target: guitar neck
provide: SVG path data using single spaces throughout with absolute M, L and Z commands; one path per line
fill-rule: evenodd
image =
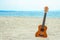
M 43 21 L 42 26 L 43 27 L 44 27 L 46 18 L 47 13 L 44 13 Z

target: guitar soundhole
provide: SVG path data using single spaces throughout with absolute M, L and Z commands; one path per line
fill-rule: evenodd
M 43 32 L 44 30 L 42 27 L 41 31 Z

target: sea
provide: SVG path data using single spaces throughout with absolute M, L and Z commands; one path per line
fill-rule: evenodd
M 11 17 L 9 16 L 18 17 L 43 17 L 44 13 L 43 11 L 0 11 L 0 16 L 6 16 L 9 17 L 7 16 Z M 60 11 L 51 11 L 47 12 L 47 17 L 50 18 L 60 18 Z

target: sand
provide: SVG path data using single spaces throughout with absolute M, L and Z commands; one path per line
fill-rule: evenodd
M 42 18 L 38 18 L 30 17 L 0 17 L 0 40 L 60 40 L 60 18 L 47 18 L 46 20 L 46 24 L 44 25 L 46 25 L 48 29 L 47 30 L 48 37 L 46 38 L 35 37 L 35 32 L 39 29 L 37 29 L 39 24 L 42 24 Z

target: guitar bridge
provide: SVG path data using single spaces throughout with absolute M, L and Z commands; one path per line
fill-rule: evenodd
M 42 37 L 45 35 L 40 35 Z

